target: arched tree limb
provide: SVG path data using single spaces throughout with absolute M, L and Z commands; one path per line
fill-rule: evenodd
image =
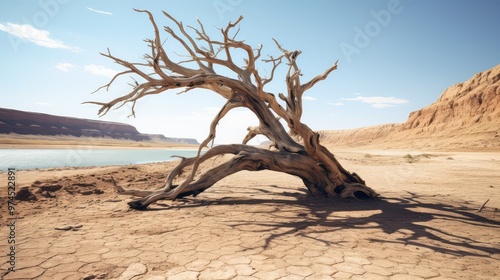
M 141 198 L 128 203 L 131 207 L 139 210 L 144 209 L 151 203 L 161 199 L 174 199 L 190 195 L 196 196 L 224 178 L 242 170 L 253 171 L 269 170 L 286 173 L 301 178 L 313 196 L 329 196 L 339 195 L 342 197 L 354 197 L 358 196 L 357 192 L 365 194 L 367 187 L 359 183 L 348 183 L 338 186 L 334 186 L 327 178 L 326 170 L 316 163 L 317 162 L 306 155 L 284 152 L 275 152 L 251 146 L 239 144 L 216 146 L 202 156 L 183 160 L 180 163 L 168 176 L 167 180 L 167 184 L 164 188 L 149 192 L 137 190 L 125 190 L 121 188 L 119 193 L 124 194 L 132 194 Z M 192 164 L 194 161 L 203 162 L 211 158 L 223 154 L 230 154 L 235 155 L 230 160 L 201 174 L 199 178 L 195 180 L 190 180 L 180 191 L 180 186 L 170 184 L 174 178 L 186 167 Z M 375 197 L 375 192 L 369 188 L 372 193 Z M 300 161 L 300 167 L 296 164 Z M 322 178 L 327 180 L 318 180 Z
M 301 82 L 301 71 L 298 65 L 298 58 L 302 51 L 287 51 L 274 39 L 275 44 L 282 54 L 277 57 L 271 57 L 262 62 L 271 64 L 270 78 L 261 77 L 256 67 L 261 55 L 262 45 L 255 48 L 236 38 L 239 33 L 239 25 L 243 17 L 219 30 L 221 39 L 216 41 L 208 35 L 202 23 L 198 21 L 199 28 L 184 25 L 167 13 L 162 14 L 174 24 L 163 28 L 167 35 L 180 44 L 186 52 L 187 60 L 175 62 L 170 58 L 160 35 L 160 31 L 151 12 L 143 10 L 135 11 L 147 14 L 154 30 L 154 38 L 145 40 L 150 49 L 150 54 L 144 55 L 145 62 L 132 63 L 112 55 L 110 51 L 101 54 L 127 69 L 113 76 L 110 82 L 96 90 L 107 89 L 120 78 L 127 74 L 136 76 L 131 92 L 108 102 L 87 102 L 102 106 L 98 114 L 105 114 L 114 107 L 132 103 L 132 115 L 135 115 L 134 108 L 137 101 L 146 96 L 178 89 L 187 92 L 196 89 L 208 89 L 220 95 L 226 102 L 211 123 L 208 136 L 202 141 L 196 157 L 181 160 L 176 168 L 171 171 L 163 187 L 153 191 L 128 191 L 120 188 L 120 193 L 133 193 L 141 198 L 133 201 L 129 204 L 132 208 L 141 209 L 160 199 L 175 199 L 182 196 L 199 194 L 223 178 L 242 170 L 258 171 L 263 170 L 271 170 L 287 173 L 302 178 L 305 185 L 313 195 L 339 195 L 343 197 L 355 197 L 362 196 L 373 197 L 377 195 L 358 175 L 345 170 L 330 151 L 320 144 L 319 135 L 301 121 L 302 115 L 302 101 L 304 93 L 317 83 L 327 78 L 337 67 L 337 63 L 305 83 Z M 244 144 L 260 133 L 265 136 L 277 147 L 273 151 L 240 144 L 213 147 L 202 154 L 202 149 L 215 140 L 217 124 L 223 119 L 230 110 L 239 107 L 247 108 L 257 117 L 259 125 L 248 129 L 248 133 L 243 140 Z M 288 66 L 285 82 L 287 94 L 274 94 L 266 91 L 265 86 L 274 79 L 276 69 L 285 61 Z M 200 164 L 209 159 L 232 153 L 231 159 L 207 171 L 196 177 Z M 233 60 L 232 50 L 241 50 L 245 55 L 243 66 L 238 66 Z M 180 184 L 173 184 L 174 180 L 188 168 L 192 169 L 189 174 Z M 224 68 L 235 74 L 234 78 L 218 74 L 216 69 Z M 285 122 L 289 132 L 283 126 L 279 119 Z

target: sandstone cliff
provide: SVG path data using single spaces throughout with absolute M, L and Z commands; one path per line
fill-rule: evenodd
M 437 101 L 430 105 L 414 112 L 410 113 L 408 120 L 401 124 L 389 124 L 357 129 L 336 131 L 320 131 L 323 143 L 328 146 L 346 145 L 351 146 L 371 145 L 381 148 L 406 148 L 421 149 L 425 148 L 454 149 L 500 149 L 500 65 L 497 66 L 489 70 L 475 74 L 472 78 L 465 82 L 456 84 L 445 90 Z
M 459 133 L 476 133 L 495 132 L 500 129 L 500 64 L 490 70 L 475 74 L 472 78 L 465 82 L 456 84 L 446 89 L 438 100 L 431 105 L 410 114 L 409 118 L 403 125 L 403 130 L 419 130 L 427 134 L 449 134 L 454 132 Z

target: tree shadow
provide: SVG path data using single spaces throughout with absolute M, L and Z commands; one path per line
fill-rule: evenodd
M 212 206 L 223 205 L 235 207 L 239 205 L 275 205 L 274 210 L 269 211 L 270 207 L 250 207 L 251 213 L 269 215 L 269 219 L 258 221 L 230 220 L 229 225 L 237 230 L 270 233 L 266 238 L 264 248 L 268 248 L 273 240 L 290 235 L 297 235 L 307 238 L 312 238 L 332 246 L 332 241 L 318 239 L 321 233 L 330 233 L 343 230 L 353 231 L 362 230 L 381 230 L 389 238 L 377 238 L 378 234 L 367 241 L 378 243 L 390 243 L 415 246 L 430 249 L 437 252 L 459 256 L 473 256 L 486 257 L 492 254 L 500 254 L 500 249 L 499 239 L 491 240 L 487 243 L 483 240 L 476 240 L 472 237 L 468 237 L 466 232 L 476 232 L 489 229 L 493 232 L 500 232 L 500 221 L 490 218 L 469 207 L 448 205 L 431 196 L 424 196 L 408 192 L 404 196 L 361 200 L 343 200 L 335 198 L 313 198 L 300 191 L 278 193 L 276 199 L 250 198 L 238 198 L 226 197 L 215 202 L 207 202 Z M 188 203 L 177 207 L 185 208 L 198 207 L 204 207 L 208 204 L 197 203 L 193 204 Z M 440 228 L 440 222 L 453 223 L 453 228 Z M 300 212 L 292 216 L 284 217 L 284 211 Z M 257 229 L 249 229 L 249 226 L 258 226 Z M 294 206 L 286 210 L 284 206 Z M 358 213 L 369 213 L 363 216 Z M 346 215 L 347 211 L 354 214 Z

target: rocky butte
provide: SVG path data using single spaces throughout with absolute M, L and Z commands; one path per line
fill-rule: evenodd
M 66 136 L 84 137 L 105 138 L 120 139 L 138 141 L 149 141 L 196 144 L 199 144 L 195 139 L 177 138 L 168 138 L 162 135 L 152 135 L 140 133 L 134 126 L 116 122 L 110 122 L 69 117 L 58 116 L 47 114 L 21 111 L 17 110 L 0 108 L 0 134 L 8 134 L 12 133 L 22 135 Z

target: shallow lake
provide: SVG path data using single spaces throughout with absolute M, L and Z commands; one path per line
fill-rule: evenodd
M 70 167 L 96 166 L 117 165 L 136 164 L 177 160 L 171 156 L 191 157 L 196 155 L 197 150 L 173 150 L 159 149 L 155 150 L 145 149 L 138 150 L 124 149 L 112 149 L 108 150 L 89 147 L 83 148 L 53 149 L 0 149 L 0 172 L 4 172 L 9 168 L 14 168 L 18 170 L 41 168 Z

